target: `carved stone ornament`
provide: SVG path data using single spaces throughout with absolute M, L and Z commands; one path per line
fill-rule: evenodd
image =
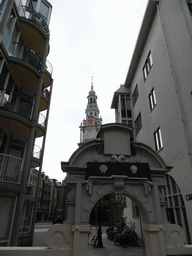
M 52 226 L 51 226 L 47 232 L 46 235 L 46 242 L 49 247 L 49 248 L 53 249 L 66 248 L 72 248 L 73 244 L 73 239 L 72 226 L 69 224 L 56 224 Z

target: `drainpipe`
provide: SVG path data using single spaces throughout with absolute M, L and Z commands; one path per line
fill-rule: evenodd
M 37 187 L 35 196 L 36 202 L 34 206 L 33 216 L 32 220 L 31 229 L 30 237 L 31 245 L 33 244 L 33 240 L 35 224 L 36 220 L 36 214 L 38 206 L 39 194 L 41 178 L 42 166 L 44 152 L 45 146 L 46 137 L 47 133 L 48 120 L 50 108 L 51 101 L 52 89 L 53 84 L 53 80 L 51 80 L 50 91 L 50 97 L 49 106 L 47 110 L 46 122 L 44 138 L 43 139 L 42 149 L 41 154 L 41 164 L 39 169 L 37 183 Z
M 1 43 L 4 33 L 5 27 L 6 29 L 7 22 L 11 12 L 14 2 L 14 0 L 8 0 L 10 1 L 6 1 L 5 5 L 6 5 L 2 13 L 3 13 L 3 16 L 1 17 L 0 28 L 0 43 Z
M 170 60 L 167 44 L 165 39 L 164 30 L 163 32 L 163 27 L 160 14 L 159 6 L 157 3 L 157 11 L 160 24 L 162 34 L 165 48 L 166 53 L 169 66 L 170 73 L 173 87 L 175 93 L 175 97 L 176 103 L 178 108 L 179 116 L 181 123 L 183 134 L 184 140 L 186 145 L 188 157 L 189 157 L 190 167 L 191 165 L 191 172 L 192 170 L 192 153 L 190 152 L 190 148 L 187 137 L 187 133 L 185 125 L 185 122 L 183 117 L 181 105 L 179 97 L 179 95 L 175 81 L 174 76 L 173 70 L 172 67 Z
M 34 140 L 36 131 L 36 127 L 38 118 L 39 110 L 39 104 L 43 86 L 45 69 L 46 58 L 47 56 L 49 44 L 49 38 L 46 38 L 45 43 L 44 52 L 43 52 L 41 69 L 39 75 L 38 85 L 36 94 L 35 99 L 33 114 L 31 124 L 32 124 L 30 129 L 27 146 L 26 153 L 23 166 L 23 171 L 22 176 L 20 193 L 18 195 L 18 202 L 16 208 L 16 212 L 14 220 L 13 229 L 11 236 L 10 246 L 17 246 L 18 244 L 19 238 L 19 234 L 21 221 L 25 199 L 26 188 L 28 177 L 30 166 L 31 157 L 33 150 Z

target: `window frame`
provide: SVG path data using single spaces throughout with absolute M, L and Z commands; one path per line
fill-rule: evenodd
M 146 81 L 147 77 L 148 77 L 153 65 L 153 60 L 152 56 L 151 51 L 150 51 L 146 59 L 145 63 L 143 67 L 143 71 L 144 81 Z
M 136 85 L 132 95 L 133 107 L 134 107 L 136 103 L 139 96 L 138 85 L 137 83 Z
M 137 135 L 141 129 L 142 127 L 142 123 L 141 112 L 140 112 L 137 117 L 135 121 L 135 129 L 136 137 Z
M 149 97 L 149 99 L 150 111 L 154 111 L 153 110 L 156 106 L 157 105 L 157 101 L 156 97 L 155 90 L 153 87 L 152 89 L 148 97 Z
M 154 133 L 154 137 L 155 141 L 156 151 L 158 152 L 163 149 L 163 142 L 161 128 L 159 127 Z

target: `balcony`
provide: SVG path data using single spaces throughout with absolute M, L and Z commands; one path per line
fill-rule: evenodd
M 49 27 L 48 27 L 46 19 L 39 13 L 38 13 L 29 7 L 21 5 L 18 8 L 20 17 L 19 20 L 21 29 L 27 45 L 35 50 L 38 54 L 42 56 L 45 40 L 49 35 Z
M 53 69 L 53 68 L 50 62 L 47 60 L 46 63 L 46 69 L 44 75 L 44 87 L 46 87 L 50 86 L 52 77 Z
M 20 184 L 21 183 L 22 171 L 22 159 L 20 158 L 9 155 L 3 154 L 0 153 L 0 181 L 5 182 Z
M 46 88 L 45 88 L 42 93 L 40 101 L 39 110 L 40 111 L 46 110 L 49 102 L 50 102 L 50 87 Z
M 39 72 L 41 67 L 41 58 L 34 50 L 23 44 L 15 42 L 12 42 L 12 43 L 9 48 L 9 51 L 12 56 L 17 58 L 23 61 L 24 61 L 32 66 Z
M 28 138 L 30 126 L 31 126 L 31 120 L 33 109 L 33 100 L 24 94 L 17 92 L 9 90 L 3 89 L 5 90 L 0 90 L 0 123 L 3 129 L 7 131 L 7 133 L 12 134 L 15 138 L 16 139 L 21 140 L 19 139 L 25 140 Z
M 22 9 L 20 13 L 20 16 L 25 18 L 31 21 L 37 25 L 46 35 L 47 36 L 49 36 L 50 33 L 49 30 L 46 19 L 44 18 L 42 14 L 38 13 L 29 7 L 27 6 L 23 6 L 22 4 Z
M 38 122 L 38 123 L 36 127 L 36 138 L 39 137 L 43 136 L 45 131 L 46 121 L 46 117 L 41 113 L 39 113 Z
M 31 184 L 27 186 L 26 196 L 28 196 L 35 197 L 36 191 L 37 186 L 35 184 Z
M 34 145 L 33 154 L 31 158 L 30 167 L 30 168 L 34 168 L 39 166 L 41 163 L 41 151 L 42 151 L 41 147 L 37 146 L 39 145 Z
M 38 85 L 39 73 L 41 66 L 41 57 L 32 49 L 23 44 L 15 42 L 11 42 L 8 48 L 9 57 L 8 60 L 12 72 L 17 82 L 22 89 L 27 93 L 33 95 L 35 95 L 37 90 Z
M 2 89 L 4 90 L 0 90 L 0 108 L 7 111 L 16 113 L 30 120 L 32 115 L 33 105 L 33 100 L 28 97 L 24 94 L 6 89 Z

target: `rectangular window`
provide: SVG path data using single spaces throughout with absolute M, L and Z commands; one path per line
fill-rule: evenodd
M 40 12 L 44 17 L 44 18 L 48 19 L 49 11 L 49 6 L 47 5 L 43 2 L 41 2 L 40 5 Z
M 138 85 L 136 85 L 135 89 L 132 96 L 133 102 L 133 108 L 139 96 L 138 89 Z
M 163 148 L 163 144 L 161 130 L 159 127 L 156 132 L 155 130 L 154 136 L 155 140 L 156 150 L 157 151 L 161 150 Z
M 132 200 L 132 212 L 133 218 L 139 218 L 140 216 L 139 207 L 135 205 L 135 204 Z
M 140 112 L 139 114 L 135 121 L 135 126 L 136 136 L 138 134 L 142 127 L 141 114 Z
M 149 52 L 149 54 L 145 62 L 143 69 L 144 80 L 146 80 L 149 74 L 152 67 L 153 63 L 151 52 Z
M 156 98 L 155 92 L 154 88 L 153 88 L 150 93 L 149 96 L 150 110 L 152 111 L 155 107 L 157 103 Z

